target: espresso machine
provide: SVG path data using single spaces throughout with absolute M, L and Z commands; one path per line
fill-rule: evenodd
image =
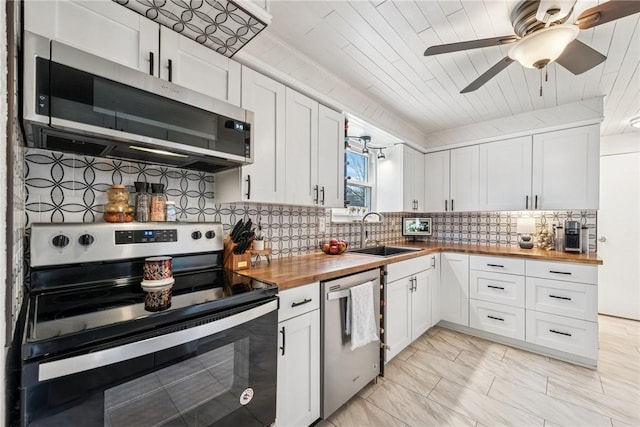
M 580 221 L 566 220 L 564 223 L 564 251 L 569 252 L 582 252 L 582 240 L 581 225 Z

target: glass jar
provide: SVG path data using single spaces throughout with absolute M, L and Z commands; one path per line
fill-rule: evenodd
M 104 206 L 104 210 L 103 217 L 105 221 L 114 223 L 131 222 L 134 218 L 133 208 L 129 206 L 128 202 L 129 198 L 129 193 L 125 186 L 120 184 L 113 184 L 107 191 L 107 196 L 108 202 Z
M 169 222 L 173 222 L 177 221 L 177 210 L 175 204 L 175 202 L 171 201 L 167 201 L 166 204 L 166 221 Z
M 156 222 L 162 222 L 166 221 L 166 197 L 164 194 L 164 186 L 165 185 L 161 184 L 151 183 L 152 191 L 150 206 L 150 220 Z
M 146 222 L 150 221 L 150 196 L 148 192 L 149 183 L 143 182 L 135 182 L 134 184 L 136 189 L 135 208 L 135 217 L 136 221 L 141 222 Z

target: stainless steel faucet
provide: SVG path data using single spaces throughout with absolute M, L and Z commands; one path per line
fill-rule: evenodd
M 384 224 L 384 217 L 381 213 L 374 211 L 372 211 L 367 213 L 362 217 L 361 224 L 361 228 L 360 233 L 361 231 L 360 242 L 360 248 L 364 248 L 368 239 L 365 238 L 365 221 L 368 216 L 374 214 L 378 215 L 381 224 Z

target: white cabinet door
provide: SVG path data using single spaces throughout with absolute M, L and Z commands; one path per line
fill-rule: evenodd
M 259 73 L 245 67 L 242 70 L 242 108 L 255 112 L 253 127 L 254 139 L 260 143 L 254 143 L 254 163 L 243 167 L 216 173 L 216 199 L 223 203 L 246 201 L 261 203 L 283 203 L 285 192 L 285 169 L 284 165 L 285 149 L 285 86 Z
M 414 289 L 411 296 L 411 311 L 412 331 L 411 336 L 412 342 L 418 338 L 431 327 L 431 298 L 432 276 L 430 273 L 432 269 L 418 273 L 414 277 Z
M 315 310 L 279 323 L 280 330 L 278 348 L 277 403 L 276 424 L 280 427 L 290 427 L 307 426 L 314 422 L 320 414 L 320 310 Z
M 532 176 L 533 208 L 545 210 L 560 209 L 599 209 L 599 124 L 587 126 L 534 135 L 533 140 L 533 171 Z
M 427 212 L 443 212 L 449 209 L 449 204 L 450 156 L 450 150 L 425 154 L 424 159 L 424 171 L 425 175 L 424 182 L 425 195 L 424 210 Z
M 450 211 L 474 211 L 478 209 L 479 171 L 479 145 L 450 150 L 450 157 Z
M 422 211 L 424 206 L 424 196 L 423 192 L 424 172 L 423 165 L 424 167 L 423 154 L 409 147 L 403 146 L 403 211 Z
M 411 323 L 411 277 L 406 277 L 386 284 L 386 291 L 385 341 L 389 348 L 385 353 L 385 362 L 389 361 L 411 343 L 412 336 Z
M 318 141 L 318 103 L 311 99 L 287 87 L 286 92 L 286 142 L 285 165 L 286 169 L 285 178 L 285 202 L 293 204 L 316 205 L 319 195 L 319 191 L 316 181 L 318 174 L 317 149 Z
M 440 289 L 441 293 L 442 319 L 454 323 L 466 326 L 469 326 L 469 255 L 449 253 L 441 253 L 441 284 Z
M 479 145 L 479 210 L 522 210 L 531 208 L 531 184 L 532 140 L 530 136 L 521 137 Z
M 441 281 L 440 254 L 436 254 L 431 256 L 432 268 L 428 272 L 430 278 L 431 288 L 431 326 L 435 326 L 442 318 L 441 289 L 440 291 Z
M 241 68 L 240 64 L 182 35 L 163 26 L 160 26 L 160 44 L 161 48 L 160 65 L 160 77 L 164 79 L 193 90 L 230 103 L 236 106 L 240 106 L 241 82 Z
M 112 1 L 25 1 L 24 6 L 24 29 L 61 42 L 117 63 L 158 76 L 159 50 L 159 25 L 148 19 Z
M 344 116 L 340 113 L 330 109 L 322 105 L 319 105 L 318 118 L 319 122 L 318 127 L 318 174 L 317 183 L 320 189 L 319 205 L 327 207 L 344 207 Z

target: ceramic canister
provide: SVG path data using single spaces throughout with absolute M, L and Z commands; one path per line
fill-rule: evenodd
M 158 280 L 167 279 L 173 277 L 172 272 L 172 258 L 168 256 L 162 256 L 158 257 L 145 258 L 144 269 L 144 281 L 154 280 Z

